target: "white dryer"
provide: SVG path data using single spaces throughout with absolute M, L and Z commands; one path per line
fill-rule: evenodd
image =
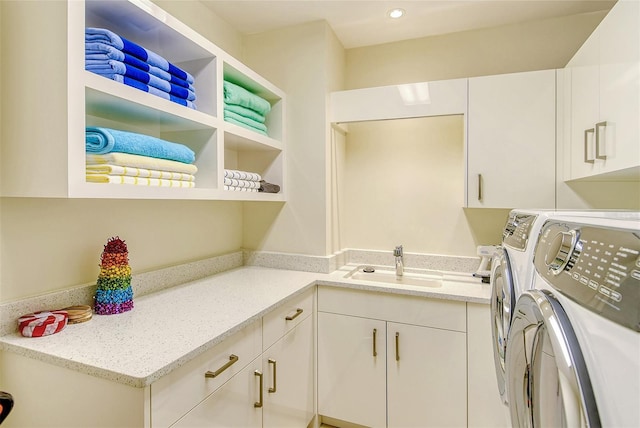
M 523 292 L 515 305 L 507 342 L 506 359 L 506 377 L 509 407 L 513 426 L 626 427 L 640 427 L 640 277 L 640 213 L 592 213 L 593 217 L 557 216 L 547 221 L 542 228 L 534 255 L 535 270 L 532 289 Z

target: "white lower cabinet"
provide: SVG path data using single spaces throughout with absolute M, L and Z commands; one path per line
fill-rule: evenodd
M 263 353 L 262 364 L 264 375 L 263 394 L 264 398 L 263 419 L 263 426 L 271 428 L 298 427 L 305 428 L 313 418 L 315 413 L 314 404 L 315 400 L 313 320 L 312 316 L 307 316 L 303 321 Z
M 257 428 L 262 427 L 262 419 L 263 415 L 262 408 L 257 406 L 260 402 L 260 387 L 261 363 L 260 359 L 256 359 L 226 383 L 218 390 L 197 406 L 171 427 L 177 428 L 208 427 L 238 427 Z
M 304 428 L 312 421 L 315 413 L 314 405 L 315 401 L 313 319 L 312 315 L 314 290 L 310 290 L 299 297 L 293 299 L 267 315 L 258 324 L 258 337 L 262 339 L 262 352 L 245 367 L 229 378 L 204 400 L 183 416 L 171 427 L 175 428 L 206 427 L 251 427 L 282 428 L 289 427 Z M 185 380 L 178 372 L 173 379 L 166 379 L 174 386 Z M 223 365 L 216 370 L 220 372 L 219 376 L 223 378 L 225 370 Z M 154 402 L 154 390 L 152 385 L 152 407 Z M 230 367 L 236 364 L 229 358 Z M 236 335 L 247 334 L 246 329 Z M 152 427 L 158 426 L 152 418 Z M 233 341 L 235 336 L 228 340 Z M 203 388 L 193 387 L 198 390 Z
M 440 301 L 422 298 L 320 287 L 318 297 L 318 415 L 346 422 L 373 427 L 458 427 L 467 425 L 466 320 L 466 306 L 464 302 Z

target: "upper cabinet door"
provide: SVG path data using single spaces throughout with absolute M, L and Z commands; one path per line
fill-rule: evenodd
M 539 71 L 470 78 L 467 123 L 467 174 L 466 207 L 509 208 L 521 207 L 540 208 L 555 208 L 555 187 L 556 99 L 555 70 Z
M 612 9 L 567 65 L 567 75 L 570 80 L 570 132 L 569 151 L 570 161 L 565 164 L 571 167 L 565 174 L 570 180 L 597 176 L 601 179 L 619 179 L 638 178 L 640 170 L 640 127 L 637 122 L 640 112 L 640 2 L 621 0 Z

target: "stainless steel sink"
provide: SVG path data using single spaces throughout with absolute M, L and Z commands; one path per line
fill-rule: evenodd
M 345 275 L 345 278 L 357 280 L 361 280 L 392 284 L 420 286 L 436 288 L 442 286 L 442 282 L 443 276 L 440 272 L 424 270 L 412 270 L 406 269 L 402 276 L 397 276 L 394 269 L 383 267 L 375 267 L 374 272 L 369 272 L 369 266 L 359 266 Z

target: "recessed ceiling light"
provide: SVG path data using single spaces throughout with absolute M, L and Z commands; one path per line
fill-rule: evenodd
M 403 15 L 404 17 L 405 12 L 403 9 L 399 8 L 394 8 L 396 9 L 393 9 L 388 12 L 388 16 L 393 19 L 397 19 L 402 17 Z

